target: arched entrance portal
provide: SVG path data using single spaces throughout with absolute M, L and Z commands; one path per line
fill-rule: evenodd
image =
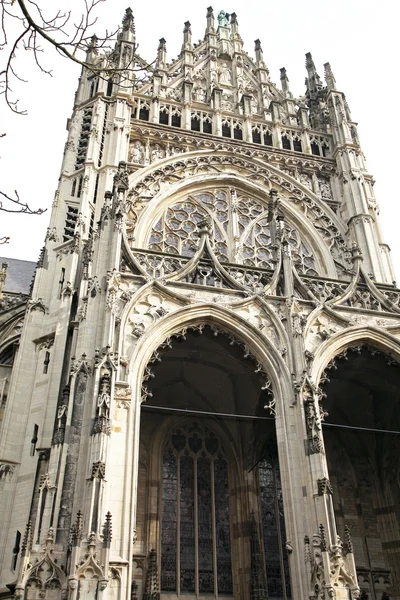
M 377 599 L 400 598 L 400 436 L 394 432 L 400 432 L 400 364 L 391 357 L 368 345 L 361 343 L 344 350 L 330 363 L 322 378 L 325 397 L 323 405 L 328 415 L 324 429 L 324 439 L 338 529 L 342 536 L 346 524 L 351 532 L 358 577 L 363 598 Z
M 272 397 L 266 375 L 243 344 L 225 331 L 214 326 L 194 326 L 164 343 L 154 354 L 146 371 L 146 399 L 141 410 L 137 525 L 138 545 L 144 557 L 152 547 L 156 549 L 162 596 L 174 598 L 178 595 L 209 596 L 290 598 L 289 574 L 281 484 L 276 442 L 274 419 L 265 407 L 271 403 Z

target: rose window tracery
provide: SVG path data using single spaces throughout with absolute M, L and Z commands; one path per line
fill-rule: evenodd
M 210 242 L 217 257 L 221 262 L 237 263 L 270 270 L 274 265 L 274 250 L 271 235 L 271 228 L 268 216 L 268 204 L 247 195 L 238 195 L 233 188 L 219 188 L 188 196 L 185 200 L 180 201 L 168 207 L 152 227 L 147 244 L 148 250 L 187 257 L 193 257 L 199 246 L 198 224 L 206 218 L 211 226 Z M 299 272 L 306 275 L 318 275 L 318 270 L 312 251 L 293 224 L 285 221 L 284 228 L 285 237 L 291 249 L 292 257 Z

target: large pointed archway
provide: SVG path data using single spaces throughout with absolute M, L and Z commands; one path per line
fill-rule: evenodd
M 365 340 L 359 340 L 343 348 L 330 362 L 321 380 L 323 393 L 327 394 L 322 404 L 327 414 L 324 430 L 324 439 L 336 518 L 339 532 L 343 535 L 346 525 L 350 529 L 352 538 L 360 588 L 364 598 L 379 599 L 400 596 L 400 431 L 400 363 L 388 353 Z
M 137 521 L 136 526 L 140 549 L 145 555 L 151 547 L 157 549 L 161 592 L 166 597 L 178 594 L 246 597 L 251 597 L 252 568 L 258 563 L 260 584 L 271 598 L 290 598 L 290 582 L 285 527 L 271 383 L 260 365 L 245 344 L 225 329 L 210 323 L 188 327 L 172 336 L 154 353 L 145 371 L 144 401 L 141 407 Z

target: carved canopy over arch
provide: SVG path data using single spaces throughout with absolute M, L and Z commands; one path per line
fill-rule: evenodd
M 282 210 L 284 214 L 286 232 L 298 268 L 305 274 L 318 274 L 334 277 L 346 275 L 350 267 L 348 251 L 343 226 L 332 210 L 307 188 L 289 175 L 254 158 L 250 159 L 216 152 L 209 156 L 196 151 L 184 156 L 165 159 L 155 168 L 150 166 L 130 177 L 131 189 L 128 196 L 130 204 L 126 230 L 129 247 L 146 249 L 190 257 L 194 252 L 196 222 L 207 216 L 213 221 L 215 250 L 219 260 L 268 268 L 271 264 L 270 254 L 271 234 L 268 216 L 268 197 L 271 190 L 276 189 L 280 197 Z

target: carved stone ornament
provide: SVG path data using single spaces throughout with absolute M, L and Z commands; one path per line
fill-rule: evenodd
M 311 545 L 308 535 L 305 538 L 305 562 L 309 565 L 310 573 L 310 598 L 314 598 L 317 600 L 325 600 L 338 597 L 342 598 L 349 597 L 355 598 L 359 597 L 360 591 L 357 582 L 354 561 L 351 555 L 347 557 L 344 552 L 340 538 L 338 536 L 337 543 L 329 547 L 328 545 L 324 526 L 320 524 L 319 533 L 314 535 Z M 340 596 L 337 595 L 341 589 Z
M 332 486 L 328 478 L 317 479 L 318 489 L 318 495 L 320 496 L 330 494 L 328 495 L 333 495 L 333 491 Z
M 15 592 L 17 598 L 22 598 L 26 590 L 32 587 L 39 591 L 39 597 L 45 598 L 47 589 L 56 589 L 61 590 L 66 582 L 66 575 L 56 563 L 53 556 L 54 542 L 54 534 L 51 528 L 46 537 L 45 545 L 42 550 L 40 559 L 31 567 L 28 562 L 28 567 L 25 571 L 23 570 L 24 560 L 22 563 L 22 571 L 18 579 Z M 27 539 L 25 546 L 25 551 L 29 553 L 30 543 Z

